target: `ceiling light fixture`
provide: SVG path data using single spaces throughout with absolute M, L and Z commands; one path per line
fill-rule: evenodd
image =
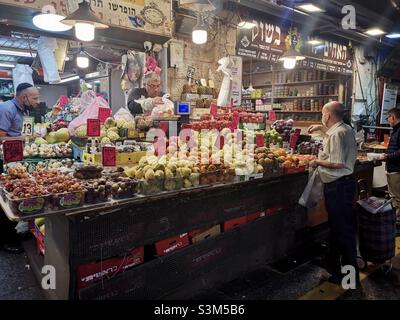
M 6 63 L 0 62 L 0 67 L 7 68 L 14 68 L 15 66 L 15 64 L 10 63 Z
M 247 21 L 242 21 L 238 23 L 238 27 L 242 29 L 251 29 L 257 26 L 257 24 L 253 22 Z
M 385 33 L 382 29 L 378 28 L 370 28 L 365 31 L 365 34 L 367 34 L 371 36 L 377 36 L 385 34 Z
M 14 49 L 6 49 L 2 48 L 4 49 L 0 49 L 0 55 L 16 56 L 21 57 L 32 57 L 32 58 L 36 57 L 37 53 L 36 52 L 32 52 L 20 50 Z
M 81 47 L 80 51 L 77 55 L 76 59 L 76 63 L 79 68 L 85 69 L 89 67 L 89 59 L 88 55 L 84 52 L 83 47 Z
M 305 3 L 307 4 L 298 5 L 297 8 L 303 10 L 307 12 L 314 13 L 320 12 L 324 12 L 326 11 L 316 5 L 309 3 Z
M 321 40 L 314 39 L 312 40 L 307 41 L 308 44 L 315 45 L 319 45 L 323 43 Z
M 400 38 L 400 33 L 392 33 L 385 36 L 388 38 L 391 39 L 396 39 Z
M 192 34 L 192 39 L 193 43 L 198 44 L 204 44 L 207 42 L 208 36 L 207 27 L 204 21 L 204 19 L 201 13 L 198 13 L 198 20 L 197 24 L 193 27 Z
M 62 79 L 61 80 L 59 83 L 64 83 L 73 81 L 78 80 L 81 78 L 77 75 L 75 76 L 74 76 Z
M 109 26 L 103 23 L 94 13 L 91 8 L 89 3 L 85 0 L 79 4 L 79 8 L 74 12 L 61 21 L 64 24 L 75 27 L 75 34 L 77 38 L 82 41 L 90 41 L 94 40 L 95 36 L 95 29 L 105 29 L 109 27 Z
M 38 28 L 44 30 L 52 32 L 63 32 L 72 29 L 72 26 L 71 26 L 61 23 L 62 20 L 65 19 L 65 16 L 58 15 L 54 13 L 40 13 L 42 14 L 35 15 L 32 20 L 33 24 Z

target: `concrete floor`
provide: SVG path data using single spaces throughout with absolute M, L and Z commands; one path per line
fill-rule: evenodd
M 270 266 L 266 265 L 235 280 L 199 294 L 193 300 L 296 300 L 325 281 L 329 275 L 326 271 L 310 262 L 307 262 L 286 273 L 279 272 Z M 15 255 L 0 251 L 0 300 L 40 300 L 44 299 L 38 283 L 34 277 L 25 254 Z M 393 270 L 389 276 L 383 276 L 378 270 L 362 281 L 362 289 L 348 291 L 341 295 L 337 300 L 395 300 L 400 299 L 400 256 L 393 258 Z

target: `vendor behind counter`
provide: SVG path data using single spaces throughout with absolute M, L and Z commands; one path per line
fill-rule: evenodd
M 152 109 L 158 104 L 163 104 L 162 98 L 163 94 L 161 92 L 161 80 L 159 75 L 155 73 L 150 73 L 145 76 L 144 83 L 146 87 L 133 89 L 130 93 L 128 99 L 128 107 L 133 116 L 135 116 L 138 114 L 143 114 L 147 115 L 151 114 Z M 135 102 L 138 100 L 142 100 L 142 103 Z

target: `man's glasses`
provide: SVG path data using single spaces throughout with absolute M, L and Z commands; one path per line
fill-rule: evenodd
M 162 84 L 148 84 L 147 86 L 153 89 L 159 88 L 161 85 Z

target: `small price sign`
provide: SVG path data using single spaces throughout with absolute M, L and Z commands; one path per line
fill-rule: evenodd
M 269 116 L 268 120 L 271 121 L 276 121 L 276 115 L 275 111 L 269 111 Z
M 290 136 L 289 144 L 291 149 L 295 149 L 297 144 L 297 142 L 301 132 L 301 129 L 296 129 L 294 133 Z
M 262 134 L 256 134 L 256 146 L 259 147 L 263 147 L 265 146 L 265 142 L 264 135 Z
M 217 105 L 213 104 L 210 106 L 210 113 L 212 116 L 216 116 L 218 112 L 218 108 Z
M 7 141 L 3 141 L 3 155 L 4 161 L 5 163 L 21 161 L 23 160 L 23 142 L 20 140 L 11 140 Z
M 22 135 L 25 136 L 32 136 L 34 132 L 34 117 L 30 117 L 24 116 L 23 118 Z
M 232 119 L 233 124 L 237 127 L 237 126 L 239 123 L 240 118 L 239 116 L 239 112 L 235 111 L 234 110 L 232 117 L 233 121 Z
M 116 148 L 114 147 L 110 147 L 106 146 L 102 148 L 102 162 L 103 166 L 110 166 L 115 167 L 116 165 Z
M 106 108 L 100 107 L 98 111 L 98 118 L 103 124 L 106 120 L 106 119 L 110 117 L 112 112 L 111 108 Z
M 87 136 L 90 137 L 99 137 L 101 134 L 101 123 L 99 119 L 87 119 Z

